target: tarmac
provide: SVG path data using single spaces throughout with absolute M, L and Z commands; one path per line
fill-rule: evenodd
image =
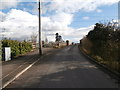
M 0 85 L 2 90 L 2 88 L 4 88 L 13 81 L 26 71 L 36 63 L 41 57 L 39 54 L 39 51 L 37 50 L 33 50 L 35 51 L 32 51 L 24 55 L 22 55 L 14 59 L 8 61 L 4 61 L 0 62 L 1 69 L 0 73 L 1 71 L 0 77 L 1 75 L 0 79 L 1 85 Z M 43 56 L 49 53 L 51 51 L 56 49 L 54 48 L 43 48 L 42 52 L 43 50 L 43 55 L 41 56 Z

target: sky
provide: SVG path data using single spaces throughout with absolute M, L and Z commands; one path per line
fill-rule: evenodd
M 88 32 L 94 28 L 95 23 L 101 22 L 104 23 L 110 21 L 112 21 L 112 19 L 117 20 L 118 20 L 118 0 L 73 0 L 41 0 L 41 13 L 42 33 L 42 38 L 44 41 L 46 37 L 49 41 L 55 41 L 55 33 L 59 33 L 62 37 L 64 41 L 69 40 L 72 42 L 79 42 L 79 40 L 83 38 Z M 0 0 L 0 24 L 1 38 L 4 37 L 20 40 L 29 40 L 32 34 L 35 33 L 38 35 L 38 1 L 36 0 Z

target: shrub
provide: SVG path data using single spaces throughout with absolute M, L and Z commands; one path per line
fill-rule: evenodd
M 99 61 L 105 64 L 112 69 L 117 70 L 119 72 L 120 72 L 119 68 L 120 70 L 120 30 L 115 29 L 117 30 L 115 30 L 111 27 L 102 25 L 102 24 L 97 23 L 93 30 L 90 31 L 86 37 L 81 40 L 82 44 L 81 42 L 83 48 L 86 49 L 86 52 L 89 52 L 91 56 L 96 57 L 97 57 L 98 60 L 98 57 L 100 57 L 100 60 L 97 61 Z M 93 44 L 90 44 L 91 43 Z
M 21 54 L 26 54 L 24 53 L 28 52 L 32 50 L 32 44 L 28 42 L 25 41 L 21 42 L 20 42 L 16 40 L 9 40 L 5 39 L 7 40 L 2 40 L 2 47 L 11 47 L 11 53 L 12 57 L 15 57 Z

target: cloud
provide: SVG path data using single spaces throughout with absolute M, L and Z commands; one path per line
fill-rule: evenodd
M 0 9 L 4 9 L 14 7 L 16 7 L 18 3 L 17 0 L 0 0 Z
M 70 37 L 70 40 L 73 41 L 78 41 L 84 37 L 86 35 L 87 35 L 90 30 L 93 30 L 94 26 L 95 25 L 90 25 L 92 26 L 81 28 L 83 27 L 76 29 L 71 29 L 71 31 L 68 35 L 64 36 L 67 38 Z
M 0 11 L 0 22 L 1 22 L 5 19 L 6 15 L 6 14 Z
M 101 9 L 97 9 L 96 12 L 101 13 L 103 11 Z
M 71 40 L 75 40 L 75 42 L 78 38 L 78 40 L 88 33 L 88 31 L 92 29 L 93 27 L 93 25 L 89 27 L 83 28 L 75 29 L 69 26 L 72 23 L 74 15 L 77 12 L 82 11 L 86 12 L 95 11 L 99 13 L 103 11 L 99 9 L 97 9 L 101 6 L 107 5 L 111 5 L 118 2 L 120 0 L 106 0 L 108 1 L 103 0 L 97 1 L 99 0 L 85 0 L 87 1 L 81 0 L 73 0 L 75 1 L 67 0 L 50 0 L 52 1 L 46 4 L 48 5 L 44 4 L 43 3 L 44 14 L 50 13 L 53 12 L 51 13 L 55 12 L 53 13 L 55 14 L 49 15 L 48 23 L 47 21 L 46 24 L 42 24 L 45 25 L 46 25 L 50 32 L 51 31 L 58 32 L 63 35 L 65 39 L 72 37 Z M 84 17 L 82 18 L 86 20 L 87 20 L 90 18 L 86 16 Z M 45 26 L 43 26 L 44 29 Z
M 50 2 L 46 9 L 49 11 L 63 12 L 70 13 L 74 13 L 79 11 L 80 10 L 86 11 L 87 12 L 96 10 L 98 7 L 105 5 L 111 5 L 118 2 L 120 0 L 99 0 L 101 1 L 95 0 L 85 0 L 87 1 L 81 0 L 73 0 L 75 1 L 67 0 L 52 0 L 51 3 Z
M 27 38 L 30 38 L 30 35 L 34 32 L 38 33 L 38 17 L 37 15 L 33 15 L 27 12 L 21 10 L 13 9 L 8 13 L 7 13 L 4 21 L 2 22 L 0 22 L 1 25 L 0 28 L 6 31 L 2 33 L 5 34 L 6 37 L 10 38 L 19 39 L 23 40 Z M 64 36 L 67 38 L 69 37 L 66 37 L 67 35 L 71 34 L 72 31 L 73 33 L 73 29 L 67 26 L 71 24 L 72 16 L 74 15 L 70 14 L 62 13 L 60 14 L 58 16 L 58 14 L 51 17 L 42 17 L 42 28 L 43 38 L 44 40 L 46 36 L 44 35 L 48 35 L 50 41 L 55 41 L 55 33 L 57 33 L 57 32 L 63 36 Z
M 109 0 L 107 1 L 103 0 L 97 1 L 99 0 L 85 0 L 87 1 L 81 0 L 73 0 L 75 1 L 67 0 L 50 0 L 50 2 L 44 2 L 42 8 L 44 11 L 43 15 L 48 14 L 50 15 L 46 16 L 42 16 L 42 26 L 43 40 L 47 36 L 50 41 L 55 41 L 55 33 L 60 33 L 58 34 L 62 35 L 64 40 L 69 39 L 73 40 L 74 41 L 78 41 L 84 36 L 92 29 L 93 29 L 93 25 L 92 25 L 89 27 L 75 29 L 72 27 L 70 27 L 70 25 L 72 22 L 74 18 L 73 18 L 76 12 L 81 11 L 89 12 L 92 11 L 102 12 L 97 8 L 104 5 L 111 5 L 118 2 L 120 0 Z M 33 31 L 34 32 L 37 32 L 38 30 L 38 17 L 37 15 L 33 15 L 25 11 L 14 9 L 13 8 L 10 12 L 5 15 L 5 19 L 2 23 L 1 21 L 0 24 L 4 27 L 0 27 L 6 29 L 6 36 L 8 37 L 20 39 L 25 39 L 31 35 Z M 89 17 L 83 17 L 83 19 L 89 19 Z M 9 6 L 14 7 L 17 5 L 15 4 Z M 7 6 L 4 6 L 4 8 L 7 8 Z M 50 13 L 54 13 L 55 14 L 50 14 Z
M 88 20 L 90 18 L 86 16 L 82 18 L 85 20 Z
M 64 13 L 60 13 L 53 16 L 49 17 L 42 17 L 42 29 L 44 34 L 45 32 L 47 36 L 48 34 L 49 36 L 50 34 L 49 39 L 50 37 L 51 36 L 51 39 L 53 41 L 55 41 L 55 37 L 54 39 L 55 35 L 55 33 L 58 33 L 64 36 L 65 35 L 69 34 L 71 32 L 71 28 L 67 27 L 71 24 L 73 15 L 71 14 Z M 51 34 L 52 35 L 53 35 L 52 37 Z
M 0 27 L 1 29 L 5 29 L 5 33 L 4 31 L 6 37 L 13 38 L 21 39 L 25 39 L 31 35 L 33 31 L 34 32 L 37 32 L 38 30 L 38 17 L 37 15 L 33 15 L 25 11 L 14 9 L 11 10 L 11 11 L 6 14 L 6 16 L 5 14 L 1 12 L 0 14 L 2 14 L 5 15 L 5 19 L 4 18 L 3 22 L 0 22 L 1 26 Z M 53 35 L 57 32 L 64 35 L 67 34 L 68 34 L 68 27 L 67 27 L 70 23 L 72 19 L 72 15 L 64 13 L 61 13 L 61 14 L 50 17 L 52 18 L 48 17 L 42 17 L 42 26 L 43 34 L 43 38 L 45 38 L 45 34 Z
M 0 15 L 5 16 L 6 14 L 0 11 Z
M 21 39 L 25 39 L 29 37 L 31 37 L 29 36 L 33 33 L 31 32 L 37 32 L 38 24 L 38 17 L 35 15 L 30 14 L 30 13 L 15 9 L 12 9 L 8 14 L 7 12 L 6 17 L 4 21 L 2 22 L 0 22 L 0 28 L 6 31 L 4 32 L 6 37 L 13 38 Z

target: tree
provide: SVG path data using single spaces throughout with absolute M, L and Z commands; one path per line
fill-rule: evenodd
M 69 40 L 66 40 L 66 44 L 68 47 L 69 43 Z
M 90 52 L 90 55 L 95 58 L 101 63 L 106 65 L 110 67 L 109 68 L 113 69 L 114 70 L 118 70 L 120 73 L 120 70 L 117 69 L 120 68 L 120 62 L 119 64 L 120 60 L 120 30 L 119 28 L 115 29 L 114 26 L 115 25 L 112 25 L 108 24 L 107 26 L 100 23 L 96 23 L 94 29 L 90 31 L 86 37 L 86 40 L 85 38 L 80 41 L 82 41 L 81 44 L 83 45 L 80 45 L 88 51 L 86 52 Z M 92 45 L 90 48 L 90 45 L 88 43 L 88 41 L 89 39 Z
M 34 31 L 31 36 L 31 41 L 32 43 L 36 43 L 37 41 L 37 35 Z
M 59 34 L 58 33 L 54 34 L 56 35 L 55 39 L 56 37 L 56 42 L 59 41 Z
M 62 37 L 63 36 L 59 35 L 59 33 L 54 34 L 57 36 L 55 38 L 57 39 L 55 41 L 57 42 L 57 46 L 59 46 L 59 42 L 62 41 Z

